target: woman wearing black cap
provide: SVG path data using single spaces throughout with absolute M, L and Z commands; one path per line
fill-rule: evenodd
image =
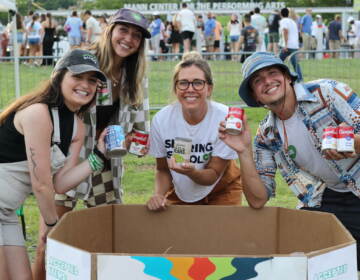
M 105 149 L 102 132 L 97 150 L 89 155 L 88 160 L 78 163 L 79 153 L 83 143 L 85 132 L 85 127 L 80 117 L 95 98 L 100 79 L 106 80 L 105 76 L 99 69 L 99 65 L 94 55 L 87 51 L 81 50 L 74 50 L 64 56 L 57 64 L 49 81 L 33 92 L 18 99 L 7 107 L 0 115 L 0 262 L 0 279 L 31 279 L 31 271 L 21 228 L 16 215 L 16 210 L 32 191 L 35 195 L 42 218 L 46 227 L 39 238 L 45 239 L 49 231 L 58 221 L 54 198 L 54 192 L 63 193 L 76 186 L 93 172 L 102 170 L 104 166 L 102 155 Z

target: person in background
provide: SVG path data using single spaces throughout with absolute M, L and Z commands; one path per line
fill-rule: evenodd
M 259 43 L 259 34 L 257 30 L 251 25 L 251 15 L 249 14 L 245 14 L 244 17 L 244 28 L 242 29 L 239 44 L 242 51 L 247 52 L 252 52 L 256 51 L 256 47 Z M 250 53 L 245 53 L 247 54 L 242 54 L 240 61 L 242 64 L 245 60 L 245 59 L 251 55 Z
M 299 38 L 298 34 L 299 34 L 297 26 L 294 20 L 289 18 L 289 8 L 283 8 L 280 13 L 281 15 L 280 27 L 279 31 L 280 35 L 280 56 L 279 54 L 280 59 L 284 61 L 287 57 L 291 55 L 290 62 L 292 65 L 298 76 L 299 81 L 303 80 L 302 72 L 300 66 L 298 62 L 297 55 L 292 55 L 291 54 L 299 50 Z
M 168 42 L 172 45 L 172 53 L 174 53 L 178 54 L 180 51 L 180 45 L 182 42 L 182 38 L 180 34 L 179 22 L 177 20 L 177 14 L 174 14 L 174 15 L 171 22 L 170 21 L 170 26 L 171 32 L 170 37 Z M 175 60 L 175 57 L 174 58 Z
M 214 35 L 215 33 L 214 40 L 214 52 L 220 52 L 220 43 L 222 36 L 223 29 L 221 23 L 217 20 L 215 14 L 213 17 L 215 21 L 216 25 L 215 26 Z
M 102 15 L 98 17 L 98 20 L 102 31 L 104 31 L 105 30 L 108 23 L 105 15 Z
M 323 23 L 321 15 L 317 14 L 315 18 L 316 18 L 316 21 L 314 21 L 311 29 L 312 31 L 313 40 L 315 40 L 316 44 L 315 43 L 317 53 L 315 54 L 315 58 L 318 59 L 322 59 L 323 57 L 323 53 L 319 51 L 325 50 L 324 49 L 324 41 L 326 37 L 327 31 L 327 29 L 324 23 Z
M 344 40 L 343 33 L 342 35 L 341 16 L 339 15 L 335 15 L 335 19 L 329 23 L 327 36 L 329 41 L 329 49 L 335 51 L 340 49 L 341 42 Z M 340 53 L 336 52 L 332 52 L 332 58 L 338 58 Z
M 24 25 L 23 22 L 22 16 L 18 13 L 16 13 L 16 29 L 17 27 L 16 33 L 16 38 L 14 33 L 13 35 L 13 26 L 14 22 L 13 21 L 9 24 L 8 29 L 8 35 L 9 33 L 12 41 L 12 45 L 14 46 L 14 41 L 17 40 L 18 48 L 18 54 L 19 56 L 23 56 L 25 51 L 25 46 L 24 46 L 26 34 L 26 30 Z
M 280 15 L 278 10 L 274 10 L 269 16 L 268 18 L 269 36 L 269 41 L 268 50 L 269 52 L 273 52 L 274 54 L 278 54 L 279 50 L 279 45 L 278 47 L 279 41 L 279 27 L 280 27 L 279 23 L 281 19 Z
M 147 19 L 142 14 L 135 10 L 122 8 L 115 13 L 110 20 L 108 25 L 98 41 L 90 46 L 90 51 L 97 57 L 101 69 L 107 77 L 107 81 L 102 84 L 94 103 L 84 115 L 84 120 L 86 127 L 86 132 L 84 144 L 80 154 L 81 158 L 87 158 L 93 149 L 103 130 L 110 125 L 118 125 L 122 126 L 128 146 L 134 129 L 149 132 L 150 125 L 149 106 L 146 88 L 147 82 L 145 78 L 146 63 L 145 52 L 145 39 L 149 39 L 151 36 L 148 30 L 149 24 Z M 105 167 L 101 173 L 93 174 L 78 186 L 74 192 L 55 196 L 57 212 L 60 218 L 66 213 L 74 209 L 78 200 L 83 200 L 86 207 L 95 207 L 110 204 L 121 204 L 123 192 L 122 186 L 123 166 L 123 159 L 120 157 L 105 161 Z M 33 270 L 35 279 L 40 280 L 45 279 L 45 243 L 39 238 Z M 44 221 L 40 220 L 39 232 L 42 233 L 46 228 Z
M 347 19 L 348 27 L 347 31 L 346 36 L 347 34 L 346 38 L 351 50 L 355 49 L 356 43 L 356 32 L 355 21 L 353 17 L 350 17 Z M 350 53 L 350 57 L 354 58 L 357 53 L 354 56 L 354 53 Z
M 70 17 L 68 17 L 64 25 L 64 30 L 67 31 L 69 44 L 71 49 L 73 49 L 81 46 L 81 35 L 83 22 L 82 21 L 77 15 L 77 11 L 73 11 Z
M 100 70 L 96 57 L 87 51 L 81 50 L 76 50 L 65 55 L 57 64 L 53 71 L 50 79 L 37 89 L 30 93 L 21 97 L 9 105 L 0 115 L 0 179 L 1 183 L 0 194 L 0 279 L 32 279 L 30 265 L 21 228 L 16 214 L 16 210 L 32 192 L 36 198 L 41 216 L 44 221 L 44 230 L 39 234 L 39 238 L 44 241 L 50 230 L 56 225 L 58 218 L 55 205 L 54 192 L 64 193 L 74 187 L 94 172 L 99 172 L 105 166 L 102 158 L 105 151 L 104 140 L 105 133 L 102 133 L 97 146 L 97 152 L 93 152 L 87 159 L 80 163 L 78 161 L 80 150 L 83 144 L 85 132 L 85 127 L 81 119 L 84 112 L 94 100 L 100 80 L 105 81 L 106 77 Z
M 172 81 L 172 89 L 178 101 L 165 107 L 154 115 L 150 132 L 150 143 L 149 154 L 156 158 L 155 190 L 153 196 L 147 201 L 147 207 L 151 210 L 164 210 L 168 204 L 224 205 L 240 205 L 242 191 L 239 168 L 234 160 L 236 153 L 219 140 L 216 128 L 222 120 L 224 120 L 228 112 L 228 107 L 224 105 L 210 100 L 213 90 L 213 80 L 210 67 L 206 60 L 202 59 L 199 53 L 191 52 L 184 55 L 183 60 L 176 65 Z M 177 161 L 173 155 L 175 142 L 177 137 L 192 139 L 192 149 L 190 160 L 182 163 Z
M 312 32 L 312 26 L 313 22 L 312 15 L 312 11 L 311 7 L 306 9 L 306 13 L 302 18 L 301 16 L 300 25 L 300 32 L 302 39 L 302 49 L 305 51 L 311 50 Z M 309 58 L 309 53 L 306 53 L 304 57 Z
M 46 13 L 46 18 L 44 22 L 42 22 L 42 27 L 44 31 L 44 35 L 42 45 L 43 52 L 43 56 L 53 56 L 53 50 L 54 40 L 57 24 L 57 23 L 52 17 L 51 13 Z M 42 65 L 52 65 L 53 63 L 53 59 L 51 58 L 46 58 L 44 59 L 43 60 Z
M 214 51 L 215 33 L 216 23 L 213 17 L 211 12 L 210 11 L 207 15 L 207 19 L 205 22 L 204 28 L 204 32 L 206 47 L 206 52 L 210 53 Z M 210 58 L 210 57 L 211 56 L 207 57 Z
M 100 25 L 100 24 L 92 15 L 91 11 L 87 10 L 84 14 L 84 18 L 86 23 L 86 44 L 90 45 L 94 43 L 100 36 L 102 32 Z
M 159 59 L 158 55 L 160 52 L 160 41 L 162 29 L 162 24 L 163 24 L 159 14 L 156 12 L 154 12 L 153 15 L 153 20 L 150 25 L 149 27 L 151 35 L 151 46 L 154 56 L 151 58 L 155 61 Z
M 257 45 L 256 51 L 264 51 L 266 50 L 265 39 L 265 30 L 267 27 L 267 23 L 266 18 L 262 15 L 260 13 L 260 9 L 261 8 L 257 7 L 254 9 L 254 13 L 251 17 L 251 26 L 252 26 L 258 31 L 259 35 L 259 42 Z
M 32 18 L 32 21 L 28 23 L 27 27 L 26 25 L 28 43 L 29 45 L 29 56 L 40 56 L 41 46 L 42 42 L 41 41 L 43 30 L 41 23 L 39 21 L 39 16 L 38 14 L 34 14 Z M 30 65 L 40 66 L 38 65 L 40 65 L 39 61 L 32 59 L 29 60 Z
M 228 32 L 229 30 L 230 42 L 230 51 L 233 52 L 239 52 L 240 49 L 239 38 L 240 40 L 241 30 L 242 29 L 241 24 L 238 20 L 238 16 L 236 14 L 232 14 L 229 22 L 227 26 Z M 231 57 L 232 61 L 238 61 L 239 59 L 237 55 L 232 55 Z
M 191 43 L 195 32 L 196 24 L 196 19 L 194 13 L 190 10 L 185 2 L 183 4 L 182 2 L 182 7 L 178 14 L 177 19 L 178 20 L 180 29 L 183 42 L 184 50 L 184 52 L 189 52 L 191 49 Z
M 275 196 L 276 186 L 275 175 L 278 169 L 290 189 L 299 200 L 298 208 L 303 210 L 327 212 L 334 214 L 350 232 L 357 242 L 357 260 L 360 264 L 360 180 L 360 136 L 359 107 L 360 99 L 348 85 L 337 81 L 324 79 L 305 83 L 297 83 L 297 74 L 292 72 L 279 58 L 270 53 L 259 52 L 254 54 L 245 61 L 242 68 L 243 80 L 239 88 L 239 95 L 248 106 L 255 107 L 265 107 L 269 112 L 259 126 L 252 147 L 251 142 L 251 132 L 245 116 L 245 126 L 241 134 L 236 136 L 225 133 L 224 124 L 219 127 L 219 137 L 233 149 L 237 152 L 240 162 L 245 197 L 252 208 L 262 208 L 270 198 Z M 355 152 L 340 152 L 335 149 L 322 150 L 323 128 L 334 127 L 348 125 L 354 128 Z

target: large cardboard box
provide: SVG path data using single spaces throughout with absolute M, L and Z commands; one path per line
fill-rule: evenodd
M 178 279 L 191 280 L 243 280 L 247 279 L 278 280 L 353 280 L 357 280 L 356 247 L 354 239 L 333 214 L 269 207 L 258 210 L 245 207 L 219 206 L 173 206 L 162 212 L 149 212 L 144 205 L 115 205 L 77 211 L 67 214 L 48 236 L 47 247 L 47 279 L 148 280 L 174 280 Z

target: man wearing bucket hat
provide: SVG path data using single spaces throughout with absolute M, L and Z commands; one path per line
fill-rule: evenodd
M 239 95 L 249 107 L 265 107 L 270 111 L 259 126 L 252 150 L 250 128 L 244 119 L 244 131 L 238 136 L 226 134 L 223 124 L 219 128 L 220 138 L 231 147 L 237 151 L 243 176 L 244 192 L 249 204 L 256 209 L 264 206 L 270 197 L 274 196 L 276 187 L 275 176 L 277 168 L 293 192 L 299 200 L 299 209 L 312 210 L 334 213 L 355 238 L 358 244 L 357 250 L 358 262 L 360 255 L 359 245 L 360 237 L 360 156 L 360 124 L 359 120 L 360 108 L 360 98 L 345 84 L 332 80 L 319 80 L 307 83 L 296 83 L 297 74 L 291 72 L 287 66 L 277 57 L 270 53 L 258 52 L 250 56 L 242 66 L 243 80 L 239 89 Z M 331 148 L 322 152 L 321 147 L 324 128 L 340 126 L 345 124 L 354 128 L 355 136 L 355 152 L 344 153 Z

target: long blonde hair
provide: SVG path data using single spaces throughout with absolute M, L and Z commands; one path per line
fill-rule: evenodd
M 100 37 L 89 49 L 94 51 L 100 63 L 100 68 L 108 78 L 116 82 L 119 77 L 114 77 L 113 69 L 116 67 L 121 67 L 121 76 L 118 82 L 122 82 L 121 89 L 121 100 L 128 104 L 137 105 L 142 103 L 143 97 L 142 82 L 145 76 L 146 69 L 145 48 L 145 38 L 143 37 L 137 52 L 129 56 L 124 59 L 121 66 L 115 65 L 113 57 L 116 55 L 111 42 L 112 32 L 116 24 L 122 24 L 120 23 L 112 23 L 107 26 Z

